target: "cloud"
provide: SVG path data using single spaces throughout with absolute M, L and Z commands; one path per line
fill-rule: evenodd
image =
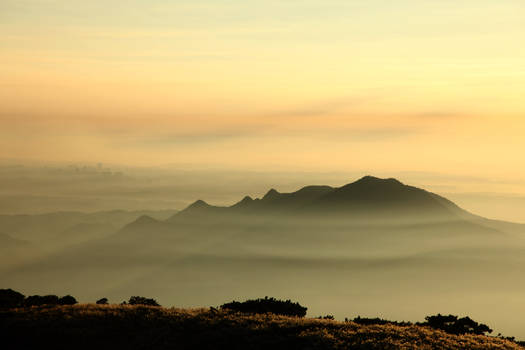
M 426 111 L 410 115 L 410 117 L 414 118 L 423 119 L 444 119 L 463 118 L 467 116 L 466 114 L 456 112 L 448 111 L 441 111 L 437 110 L 435 111 Z
M 334 130 L 325 136 L 327 137 L 345 139 L 356 142 L 380 142 L 389 141 L 393 139 L 407 138 L 422 133 L 424 130 L 413 127 L 396 127 L 382 128 L 372 127 L 370 128 L 344 129 L 340 130 Z
M 169 133 L 164 133 L 150 134 L 142 136 L 134 136 L 130 138 L 116 139 L 113 142 L 121 147 L 146 148 L 160 148 L 173 147 L 192 146 L 216 144 L 246 138 L 257 137 L 263 134 L 262 130 L 239 128 L 230 128 L 228 129 L 206 130 L 198 131 L 194 130 Z
M 271 117 L 311 117 L 327 115 L 331 115 L 339 112 L 348 110 L 351 107 L 356 107 L 363 104 L 365 102 L 370 102 L 372 98 L 370 97 L 362 97 L 355 96 L 351 97 L 343 97 L 336 99 L 331 99 L 309 104 L 302 106 L 298 106 L 294 108 L 278 110 L 278 111 L 271 112 L 266 116 Z
M 293 129 L 279 129 L 274 126 L 266 125 L 256 125 L 251 127 L 214 130 L 192 131 L 157 134 L 150 134 L 142 136 L 135 136 L 130 138 L 119 137 L 112 140 L 113 147 L 143 149 L 163 149 L 192 147 L 219 147 L 225 144 L 241 145 L 250 144 L 258 144 L 287 143 L 291 145 L 299 141 L 307 140 L 312 144 L 331 142 L 335 144 L 347 143 L 388 142 L 417 135 L 421 130 L 414 128 L 346 128 L 329 127 L 320 129 L 313 126 L 309 126 Z

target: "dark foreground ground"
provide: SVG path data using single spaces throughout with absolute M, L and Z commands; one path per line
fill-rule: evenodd
M 271 315 L 245 315 L 207 309 L 187 310 L 183 309 L 122 305 L 101 305 L 85 304 L 69 306 L 23 308 L 0 311 L 0 347 L 4 349 L 228 349 L 523 349 L 513 342 L 491 337 L 469 335 L 457 336 L 428 328 L 413 325 L 409 326 L 383 325 L 364 326 L 352 322 L 286 317 Z

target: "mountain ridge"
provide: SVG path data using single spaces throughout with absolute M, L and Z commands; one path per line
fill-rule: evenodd
M 312 185 L 303 187 L 296 191 L 287 193 L 282 193 L 272 188 L 261 198 L 253 199 L 246 195 L 242 200 L 230 206 L 217 206 L 211 205 L 202 200 L 198 200 L 179 212 L 170 217 L 167 221 L 174 222 L 183 217 L 199 215 L 241 214 L 288 214 L 299 215 L 303 214 L 328 216 L 332 214 L 349 216 L 356 215 L 372 214 L 381 212 L 383 216 L 408 215 L 412 213 L 420 215 L 426 215 L 431 214 L 445 219 L 454 217 L 458 219 L 471 214 L 462 209 L 451 201 L 438 195 L 416 187 L 406 185 L 394 178 L 383 179 L 368 175 L 355 181 L 339 187 L 334 187 L 323 185 Z

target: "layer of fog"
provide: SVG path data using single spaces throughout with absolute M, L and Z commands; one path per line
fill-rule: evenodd
M 155 297 L 162 305 L 183 307 L 216 306 L 233 299 L 269 296 L 294 299 L 309 307 L 309 316 L 332 314 L 338 318 L 361 316 L 380 317 L 397 320 L 421 321 L 426 315 L 439 312 L 468 315 L 506 334 L 524 338 L 521 315 L 525 308 L 525 283 L 521 278 L 525 257 L 524 228 L 518 227 L 510 232 L 504 232 L 505 225 L 494 228 L 483 226 L 481 222 L 448 221 L 414 225 L 377 222 L 367 226 L 350 224 L 344 220 L 293 220 L 262 217 L 258 220 L 248 220 L 243 216 L 231 216 L 226 219 L 176 224 L 143 219 L 123 230 L 61 249 L 51 254 L 4 271 L 0 275 L 3 285 L 28 294 L 72 294 L 83 302 L 91 302 L 106 296 L 113 302 L 120 302 L 132 295 Z

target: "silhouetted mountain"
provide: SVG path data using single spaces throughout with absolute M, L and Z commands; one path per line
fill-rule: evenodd
M 357 181 L 338 188 L 327 186 L 308 186 L 291 193 L 281 193 L 274 189 L 269 190 L 261 199 L 253 199 L 247 196 L 239 202 L 229 207 L 221 207 L 210 205 L 200 199 L 179 213 L 170 218 L 169 222 L 176 222 L 183 218 L 207 216 L 249 214 L 257 216 L 271 214 L 285 216 L 299 216 L 303 215 L 309 218 L 334 216 L 354 220 L 399 220 L 419 222 L 429 221 L 457 220 L 468 214 L 453 203 L 444 198 L 437 195 L 415 187 L 405 185 L 395 179 L 382 179 L 370 176 L 366 176 Z
M 275 189 L 271 189 L 260 201 L 253 202 L 252 207 L 254 209 L 264 209 L 276 211 L 290 211 L 303 209 L 308 205 L 325 195 L 334 191 L 334 188 L 327 186 L 307 186 L 295 192 L 289 193 L 278 193 Z
M 437 195 L 415 187 L 405 185 L 395 179 L 381 179 L 370 176 L 366 176 L 357 181 L 335 189 L 319 197 L 309 206 L 310 210 L 328 212 L 335 214 L 343 214 L 351 216 L 362 215 L 367 217 L 380 215 L 385 218 L 395 219 L 403 216 L 420 221 L 424 219 L 431 220 L 448 220 L 456 218 L 461 209 L 445 199 Z
M 33 215 L 0 215 L 0 230 L 7 232 L 14 238 L 35 242 L 46 247 L 62 246 L 98 238 L 113 233 L 119 228 L 133 221 L 142 215 L 148 215 L 163 220 L 172 215 L 175 211 L 171 210 L 159 211 L 134 211 L 114 210 L 112 211 L 104 211 L 92 213 L 70 212 L 61 212 Z
M 146 215 L 142 215 L 134 221 L 135 224 L 140 225 L 148 225 L 153 224 L 158 222 L 158 220 L 156 220 L 150 216 Z
M 197 200 L 186 208 L 180 212 L 181 216 L 187 215 L 193 213 L 202 213 L 204 212 L 213 210 L 219 207 L 212 206 L 202 200 Z
M 245 208 L 249 206 L 250 204 L 254 202 L 254 200 L 249 196 L 245 196 L 242 200 L 232 206 L 232 207 L 237 208 Z
M 120 228 L 136 219 L 142 215 L 151 215 L 159 219 L 166 219 L 176 211 L 134 211 L 114 210 L 91 213 L 71 212 L 61 212 L 32 215 L 0 215 L 0 231 L 9 232 L 9 235 L 0 235 L 0 271 L 24 263 L 46 260 L 48 256 L 67 248 L 73 246 L 86 244 L 91 241 L 96 241 L 112 235 Z M 140 225 L 138 236 L 142 235 L 144 231 L 149 233 L 153 224 L 150 222 Z
M 496 223 L 484 225 L 488 221 L 467 212 L 445 198 L 419 188 L 406 185 L 395 179 L 383 179 L 367 176 L 355 182 L 336 188 L 328 186 L 308 186 L 292 193 L 281 193 L 274 189 L 269 190 L 261 199 L 247 196 L 240 201 L 228 207 L 213 206 L 199 199 L 164 222 L 142 218 L 122 228 L 114 239 L 120 237 L 126 240 L 126 244 L 134 244 L 130 239 L 136 239 L 138 243 L 146 237 L 168 240 L 179 247 L 201 247 L 208 242 L 216 241 L 214 249 L 234 250 L 242 246 L 267 246 L 286 247 L 295 232 L 302 232 L 302 239 L 326 242 L 340 240 L 340 232 L 344 232 L 344 237 L 356 239 L 363 236 L 368 240 L 372 235 L 407 236 L 417 235 L 414 241 L 430 238 L 436 235 L 451 235 L 459 239 L 479 235 L 501 237 L 507 226 Z M 235 237 L 235 242 L 230 242 L 231 237 Z

